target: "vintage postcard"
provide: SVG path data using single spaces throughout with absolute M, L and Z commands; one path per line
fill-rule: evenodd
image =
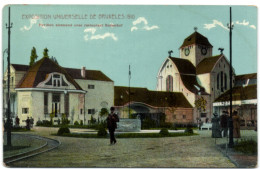
M 177 5 L 6 5 L 2 10 L 2 32 L 3 104 L 2 108 L 3 136 L 3 165 L 7 167 L 54 168 L 78 168 L 152 168 L 232 168 L 257 167 L 257 15 L 257 6 Z

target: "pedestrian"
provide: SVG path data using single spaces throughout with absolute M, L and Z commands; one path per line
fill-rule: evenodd
M 30 121 L 30 128 L 33 128 L 34 120 L 31 116 Z
M 221 135 L 220 122 L 219 124 L 220 120 L 217 113 L 212 114 L 215 116 L 212 118 L 212 138 L 221 138 L 222 136 Z
M 30 121 L 29 117 L 27 117 L 26 124 L 26 129 L 29 130 L 30 130 Z
M 18 127 L 19 127 L 20 121 L 19 117 L 17 115 L 15 121 L 15 126 Z
M 109 131 L 110 137 L 110 143 L 111 145 L 116 143 L 117 142 L 114 135 L 115 130 L 117 127 L 116 121 L 117 122 L 119 122 L 119 120 L 118 116 L 114 113 L 115 109 L 116 108 L 112 107 L 110 109 L 111 113 L 108 115 L 107 120 L 107 127 Z
M 234 111 L 233 114 L 232 118 L 233 122 L 233 137 L 236 138 L 240 138 L 241 137 L 240 134 L 240 118 L 237 111 Z
M 221 116 L 220 117 L 220 125 L 223 133 L 223 137 L 226 137 L 227 136 L 228 126 L 228 112 L 227 111 L 223 111 Z

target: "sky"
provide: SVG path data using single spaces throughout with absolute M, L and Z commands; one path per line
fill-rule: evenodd
M 28 64 L 30 60 L 31 49 L 35 46 L 38 56 L 38 60 L 42 58 L 44 48 L 48 48 L 49 52 L 49 56 L 54 56 L 62 67 L 79 68 L 83 66 L 90 70 L 100 70 L 115 82 L 115 86 L 128 86 L 128 73 L 129 65 L 131 65 L 131 87 L 145 87 L 151 90 L 156 90 L 157 76 L 160 67 L 168 56 L 168 51 L 173 50 L 172 57 L 179 57 L 179 48 L 182 44 L 185 38 L 194 32 L 194 27 L 198 28 L 198 32 L 207 37 L 209 41 L 213 46 L 213 56 L 219 54 L 218 47 L 224 48 L 224 54 L 229 61 L 229 31 L 226 24 L 229 23 L 229 6 L 210 6 L 150 5 L 57 5 L 11 5 L 11 21 L 13 24 L 11 31 L 11 63 L 20 64 Z M 253 6 L 232 6 L 232 18 L 234 26 L 233 31 L 233 66 L 237 75 L 257 72 L 257 7 Z M 7 48 L 7 30 L 4 24 L 8 22 L 8 5 L 2 11 L 2 52 Z M 107 27 L 107 25 L 113 24 L 118 27 Z M 6 67 L 6 59 L 3 66 Z

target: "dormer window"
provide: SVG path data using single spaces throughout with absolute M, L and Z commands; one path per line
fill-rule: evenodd
M 53 74 L 52 77 L 52 83 L 54 87 L 60 87 L 61 85 L 61 76 L 58 74 Z

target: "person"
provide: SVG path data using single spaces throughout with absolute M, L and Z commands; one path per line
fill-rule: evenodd
M 30 121 L 30 128 L 33 128 L 34 120 L 31 116 Z
M 116 108 L 112 107 L 110 109 L 111 113 L 108 115 L 107 120 L 107 127 L 109 131 L 110 137 L 110 143 L 111 145 L 116 143 L 117 142 L 114 135 L 115 130 L 117 127 L 116 121 L 117 122 L 119 122 L 119 120 L 118 116 L 114 113 L 115 109 Z
M 29 130 L 30 130 L 30 121 L 29 117 L 27 117 L 26 124 L 26 129 Z
M 221 137 L 220 123 L 219 125 L 220 120 L 217 113 L 212 114 L 215 116 L 212 118 L 212 138 L 221 138 L 222 136 Z
M 233 114 L 232 118 L 233 122 L 233 137 L 236 138 L 240 138 L 241 137 L 240 134 L 240 118 L 237 111 L 234 111 Z
M 227 111 L 223 111 L 221 116 L 220 117 L 220 125 L 223 132 L 223 137 L 226 137 L 227 136 L 228 126 L 228 118 L 229 118 L 227 114 L 229 113 Z
M 15 126 L 18 127 L 19 127 L 20 121 L 19 117 L 17 115 L 15 121 Z

